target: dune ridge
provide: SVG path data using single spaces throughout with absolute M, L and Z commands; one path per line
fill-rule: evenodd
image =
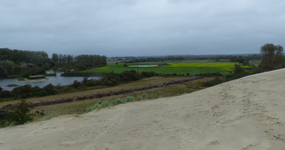
M 175 97 L 153 100 L 137 102 L 133 102 L 109 108 L 91 112 L 83 115 L 70 115 L 57 117 L 47 121 L 37 122 L 21 126 L 0 129 L 0 149 L 16 150 L 25 149 L 39 149 L 43 150 L 47 149 L 60 150 L 87 150 L 91 149 L 106 150 L 132 150 L 136 149 L 149 150 L 223 150 L 269 150 L 273 149 L 280 150 L 285 149 L 285 79 L 285 69 L 279 69 L 274 71 L 253 75 L 188 94 Z

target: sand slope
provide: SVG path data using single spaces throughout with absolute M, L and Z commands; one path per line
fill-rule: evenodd
M 107 150 L 132 150 L 136 149 L 149 150 L 177 150 L 181 149 L 186 150 L 261 150 L 265 149 L 272 150 L 285 150 L 285 70 L 284 69 L 251 76 L 229 82 L 213 87 L 193 93 L 171 98 L 166 98 L 155 100 L 128 103 L 111 108 L 93 112 L 83 115 L 63 116 L 54 118 L 48 121 L 38 122 L 22 126 L 0 129 L 0 150 L 9 149 L 13 150 L 20 149 L 32 149 L 39 150 L 50 149 L 86 150 L 90 149 Z

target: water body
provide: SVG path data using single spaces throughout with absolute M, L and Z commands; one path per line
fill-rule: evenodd
M 42 88 L 47 85 L 51 83 L 51 84 L 55 85 L 55 86 L 59 84 L 62 85 L 67 85 L 71 84 L 76 80 L 81 82 L 85 78 L 81 77 L 63 77 L 59 75 L 62 73 L 57 73 L 57 76 L 50 76 L 45 78 L 48 80 L 44 81 L 18 81 L 18 78 L 4 79 L 0 79 L 0 85 L 3 90 L 7 90 L 10 91 L 14 89 L 16 87 L 6 87 L 6 85 L 11 84 L 16 84 L 20 86 L 28 84 L 32 85 L 33 87 L 36 86 L 40 86 L 38 87 Z M 102 77 L 88 77 L 88 79 L 99 79 Z
M 157 67 L 159 65 L 130 65 L 132 66 L 128 66 L 131 67 Z

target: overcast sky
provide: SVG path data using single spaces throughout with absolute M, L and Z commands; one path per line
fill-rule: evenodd
M 38 51 L 46 51 L 50 57 L 52 53 L 77 55 L 82 54 L 93 54 L 106 55 L 107 57 L 118 56 L 141 56 L 160 55 L 209 54 L 226 54 L 259 53 L 260 47 L 267 43 L 271 43 L 285 47 L 285 0 L 79 0 L 6 0 L 0 0 L 0 47 L 14 49 Z

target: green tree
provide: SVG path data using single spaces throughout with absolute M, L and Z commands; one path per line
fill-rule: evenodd
M 245 71 L 244 68 L 243 68 L 236 64 L 235 66 L 234 73 L 239 74 L 237 73 L 241 73 Z
M 0 72 L 1 70 L 0 75 L 1 76 L 13 75 L 15 72 L 16 64 L 14 64 L 14 62 L 9 60 L 5 60 L 1 61 L 0 59 Z
M 58 64 L 59 58 L 58 54 L 54 53 L 52 55 L 52 61 L 57 64 Z
M 74 68 L 78 70 L 79 71 L 85 70 L 86 68 L 86 67 L 83 63 L 79 62 L 80 63 L 76 63 L 74 66 Z
M 67 64 L 71 65 L 72 63 L 73 65 L 73 56 L 72 55 L 68 55 L 67 58 Z
M 284 60 L 283 51 L 283 47 L 279 45 L 276 45 L 267 43 L 263 46 L 262 46 L 260 51 L 263 56 L 262 63 L 261 61 L 260 68 L 261 68 L 265 70 L 272 70 L 282 68 L 282 63 L 283 65 L 285 58 Z
M 55 66 L 51 69 L 54 71 L 54 75 L 58 70 L 58 67 L 56 66 Z
M 34 115 L 30 113 L 31 109 L 35 107 L 31 104 L 26 102 L 26 100 L 21 100 L 21 102 L 16 104 L 16 110 L 15 108 L 13 115 L 12 113 L 11 121 L 15 121 L 18 124 L 23 124 L 28 121 L 32 121 Z

